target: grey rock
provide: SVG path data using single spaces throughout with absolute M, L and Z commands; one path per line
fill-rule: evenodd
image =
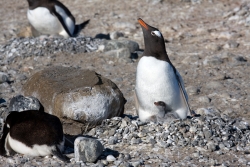
M 224 45 L 224 48 L 227 48 L 225 49 L 230 48 L 237 48 L 239 45 L 239 43 L 235 41 L 231 40 L 229 41 L 228 42 L 228 43 Z
M 137 144 L 141 143 L 141 139 L 139 138 L 132 138 L 131 140 L 131 144 Z
M 79 137 L 77 138 L 76 138 L 74 143 L 75 159 L 76 161 L 91 162 L 95 162 L 102 153 L 104 148 L 100 141 L 97 141 L 99 140 L 83 137 Z
M 6 73 L 0 72 L 0 84 L 1 84 L 8 81 L 8 75 Z
M 27 76 L 23 74 L 20 74 L 16 76 L 17 81 L 18 80 L 22 80 L 20 81 L 25 80 L 27 79 Z
M 200 56 L 196 55 L 192 55 L 190 56 L 186 56 L 181 62 L 185 64 L 193 64 L 198 63 L 199 59 L 200 61 Z
M 212 56 L 214 57 L 207 56 L 203 62 L 204 65 L 207 66 L 214 66 L 217 65 L 215 66 L 222 64 L 223 63 L 222 59 L 217 56 Z
M 106 158 L 106 159 L 108 162 L 112 162 L 116 161 L 116 158 L 112 155 L 108 155 Z
M 114 29 L 127 29 L 128 28 L 132 30 L 135 30 L 136 28 L 135 24 L 133 24 L 129 22 L 115 22 L 113 25 Z
M 224 87 L 220 82 L 216 81 L 211 81 L 206 84 L 206 88 L 211 89 L 219 89 Z
M 105 52 L 105 55 L 116 58 L 130 58 L 131 54 L 128 48 L 120 48 L 122 49 L 112 50 Z
M 210 102 L 210 99 L 206 96 L 202 96 L 198 98 L 199 102 L 204 103 L 206 104 Z
M 189 130 L 191 133 L 196 133 L 197 132 L 197 128 L 193 126 L 191 126 Z
M 210 43 L 206 45 L 206 49 L 212 50 L 213 51 L 217 51 L 221 50 L 222 47 L 220 45 L 212 43 Z
M 116 32 L 111 32 L 110 35 L 110 37 L 112 40 L 117 39 L 121 37 L 124 37 L 124 34 L 122 32 L 114 31 Z
M 110 137 L 110 139 L 108 141 L 109 144 L 116 144 L 118 142 L 118 138 L 116 137 L 112 137 L 114 136 Z
M 200 89 L 195 86 L 190 86 L 186 87 L 186 92 L 187 90 L 188 94 L 193 95 L 197 95 L 200 91 Z
M 212 152 L 214 152 L 216 149 L 216 145 L 212 142 L 208 142 L 210 143 L 207 143 L 208 150 Z
M 200 3 L 204 0 L 191 0 L 192 4 Z
M 131 162 L 132 166 L 137 167 L 139 167 L 141 165 L 140 161 L 134 161 L 136 162 Z
M 137 42 L 129 40 L 123 39 L 121 40 L 108 40 L 104 42 L 104 48 L 105 46 L 104 51 L 107 52 L 105 51 L 115 50 L 123 48 L 128 48 L 131 54 L 132 53 L 138 50 L 139 50 L 139 44 Z
M 245 26 L 250 26 L 250 16 L 248 16 L 245 21 Z
M 131 167 L 130 163 L 128 162 L 122 162 L 119 167 Z
M 37 98 L 30 96 L 31 97 L 26 97 L 22 95 L 18 95 L 14 97 L 13 97 L 10 102 L 9 107 L 9 111 L 17 111 L 19 112 L 29 110 L 39 110 L 41 106 L 39 100 Z
M 14 91 L 13 90 L 11 86 L 9 86 L 11 85 L 6 82 L 5 82 L 1 84 L 0 85 L 0 93 L 4 93 L 2 94 L 6 93 L 10 93 Z
M 153 5 L 157 4 L 162 2 L 164 0 L 146 0 L 148 4 L 149 3 Z
M 207 129 L 203 130 L 203 132 L 204 134 L 206 139 L 209 139 L 212 135 L 212 131 L 208 129 Z

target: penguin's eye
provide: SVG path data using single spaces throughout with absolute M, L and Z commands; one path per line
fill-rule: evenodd
M 152 30 L 151 33 L 152 36 L 156 36 L 154 32 Z
M 156 31 L 151 31 L 151 35 L 153 36 L 157 36 L 157 37 L 161 38 L 162 35 L 161 35 L 160 31 L 154 30 Z

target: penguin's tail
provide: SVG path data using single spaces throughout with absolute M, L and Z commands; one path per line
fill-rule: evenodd
M 80 24 L 76 25 L 75 24 L 75 29 L 73 35 L 75 37 L 80 33 L 82 29 L 86 27 L 87 24 L 89 23 L 90 19 Z

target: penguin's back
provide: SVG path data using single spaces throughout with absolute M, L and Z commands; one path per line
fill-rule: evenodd
M 14 139 L 20 141 L 29 147 L 31 147 L 36 144 L 41 145 L 45 144 L 49 146 L 56 144 L 59 144 L 63 139 L 63 132 L 61 123 L 59 119 L 55 116 L 43 112 L 32 110 L 33 111 L 14 112 L 10 114 L 13 114 L 10 119 L 8 119 L 9 115 L 7 118 L 6 122 L 10 124 L 10 136 Z

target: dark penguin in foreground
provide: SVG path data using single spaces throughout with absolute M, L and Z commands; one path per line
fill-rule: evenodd
M 27 12 L 27 16 L 30 24 L 39 34 L 44 35 L 59 35 L 65 37 L 65 38 L 69 37 L 73 37 L 77 36 L 80 32 L 89 22 L 89 20 L 86 21 L 78 25 L 75 25 L 75 19 L 74 17 L 68 9 L 67 7 L 66 7 L 60 2 L 56 0 L 27 0 L 29 5 L 29 8 Z
M 8 115 L 3 128 L 3 133 L 2 137 L 0 141 L 0 155 L 4 156 L 5 155 L 10 155 L 15 152 L 27 155 L 34 156 L 42 156 L 53 155 L 57 156 L 61 160 L 66 161 L 69 159 L 61 153 L 64 149 L 64 136 L 63 132 L 62 125 L 58 117 L 49 114 L 44 112 L 43 107 L 39 110 L 31 110 L 19 112 L 13 111 Z
M 142 28 L 144 37 L 145 49 L 142 57 L 139 62 L 137 67 L 136 80 L 135 92 L 136 110 L 139 117 L 141 121 L 149 121 L 153 118 L 163 118 L 167 111 L 173 112 L 173 116 L 181 119 L 185 119 L 189 112 L 193 115 L 188 103 L 188 96 L 185 89 L 183 81 L 181 76 L 177 70 L 173 65 L 170 60 L 166 52 L 164 39 L 161 33 L 158 29 L 151 26 L 146 23 L 141 19 L 137 19 Z M 161 103 L 165 105 L 158 104 L 158 102 L 163 102 Z

